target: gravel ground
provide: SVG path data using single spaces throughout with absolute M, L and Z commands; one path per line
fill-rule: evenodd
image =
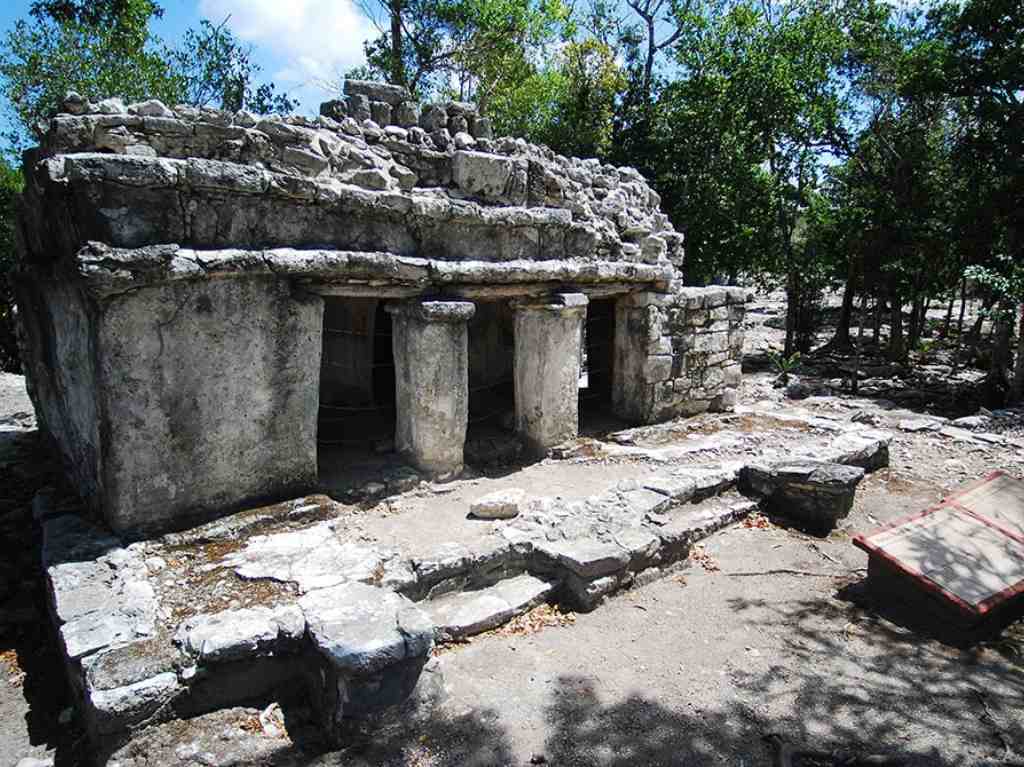
M 891 449 L 891 468 L 874 473 L 861 484 L 853 513 L 827 538 L 814 538 L 759 518 L 711 537 L 683 572 L 618 595 L 591 614 L 569 617 L 545 628 L 497 631 L 439 655 L 447 685 L 440 704 L 392 723 L 347 750 L 304 760 L 316 765 L 661 765 L 771 765 L 763 735 L 777 733 L 798 747 L 904 756 L 908 765 L 999 765 L 1024 759 L 1024 627 L 1015 623 L 996 641 L 966 646 L 899 606 L 873 596 L 864 588 L 865 555 L 850 544 L 851 535 L 926 506 L 957 485 L 999 467 L 1024 477 L 1024 451 L 1015 444 L 955 440 L 936 431 L 900 432 L 899 421 L 914 416 L 873 401 L 823 397 L 799 402 L 811 411 L 846 417 L 861 413 L 897 430 Z M 57 764 L 79 764 L 85 760 L 74 720 L 61 719 L 68 700 L 49 628 L 43 620 L 37 545 L 26 507 L 35 488 L 59 482 L 59 473 L 38 446 L 26 421 L 8 416 L 29 411 L 19 378 L 3 376 L 0 389 L 0 467 L 6 490 L 0 509 L 0 542 L 10 555 L 0 566 L 0 745 L 0 767 L 17 764 L 21 757 L 55 755 Z M 749 375 L 744 401 L 783 404 L 767 373 Z M 530 470 L 530 486 L 568 482 L 558 462 Z M 31 620 L 8 620 L 19 604 L 36 611 Z M 774 336 L 755 329 L 752 344 Z M 1021 433 L 1011 422 L 1005 434 Z

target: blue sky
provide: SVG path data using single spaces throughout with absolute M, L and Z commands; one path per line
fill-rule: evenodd
M 195 25 L 203 18 L 218 22 L 230 17 L 229 24 L 238 37 L 254 46 L 255 60 L 262 68 L 261 76 L 274 82 L 300 102 L 302 112 L 316 112 L 320 102 L 328 96 L 323 83 L 338 79 L 346 70 L 363 62 L 363 40 L 377 35 L 373 24 L 357 7 L 352 0 L 159 0 L 165 11 L 164 17 L 153 25 L 154 32 L 168 42 L 177 41 L 185 29 Z M 0 29 L 8 30 L 18 18 L 26 17 L 32 0 L 0 0 Z

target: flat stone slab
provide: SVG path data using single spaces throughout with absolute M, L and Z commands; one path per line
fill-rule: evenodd
M 630 553 L 617 544 L 611 541 L 606 542 L 592 539 L 580 539 L 545 542 L 536 545 L 537 551 L 583 578 L 590 579 L 605 575 L 625 569 L 630 559 Z
M 395 552 L 346 540 L 337 533 L 329 521 L 296 530 L 250 538 L 243 548 L 224 557 L 220 564 L 234 569 L 240 577 L 248 579 L 266 579 L 295 583 L 303 593 L 351 582 L 372 583 L 400 588 L 415 579 L 407 563 L 397 558 Z
M 433 626 L 428 617 L 408 599 L 394 592 L 360 583 L 348 583 L 339 586 L 315 591 L 300 598 L 299 603 L 306 620 L 309 636 L 317 650 L 338 670 L 360 676 L 376 673 L 390 665 L 416 658 L 425 658 L 433 646 Z
M 497 627 L 546 600 L 554 590 L 554 584 L 533 576 L 525 574 L 501 581 L 493 586 L 475 591 L 454 593 L 423 604 L 425 611 L 435 626 L 435 634 L 438 639 L 458 639 L 474 635 Z
M 188 620 L 180 626 L 176 636 L 176 641 L 184 651 L 201 663 L 220 662 L 252 657 L 280 649 L 282 645 L 298 642 L 304 635 L 306 623 L 302 610 L 295 603 L 272 607 L 259 607 L 224 611 L 212 614 L 202 614 Z

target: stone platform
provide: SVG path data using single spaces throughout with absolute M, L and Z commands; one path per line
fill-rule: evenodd
M 406 699 L 422 681 L 434 647 L 490 630 L 545 601 L 590 611 L 616 591 L 662 575 L 687 559 L 693 543 L 749 514 L 758 504 L 735 491 L 744 460 L 684 464 L 678 455 L 667 461 L 657 448 L 601 443 L 609 451 L 625 451 L 627 464 L 603 466 L 604 458 L 584 463 L 612 479 L 609 487 L 585 498 L 533 493 L 514 499 L 518 513 L 508 520 L 476 520 L 448 497 L 450 486 L 425 484 L 412 491 L 424 505 L 413 518 L 392 498 L 372 509 L 346 507 L 325 496 L 309 496 L 239 514 L 152 541 L 125 544 L 103 528 L 39 495 L 34 508 L 44 528 L 44 557 L 55 620 L 88 733 L 101 753 L 109 754 L 147 726 L 251 703 L 302 699 L 315 712 L 319 734 L 329 742 L 340 743 L 353 724 L 371 719 Z M 887 464 L 887 434 L 830 426 L 805 446 L 820 459 L 872 469 Z M 647 459 L 633 451 L 654 450 Z M 636 478 L 620 478 L 633 467 Z M 634 434 L 640 444 L 652 435 Z

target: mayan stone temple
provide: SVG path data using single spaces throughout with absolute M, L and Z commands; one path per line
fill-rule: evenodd
M 559 599 L 585 610 L 641 573 L 686 556 L 690 540 L 744 512 L 736 504 L 679 524 L 650 519 L 668 502 L 711 495 L 722 477 L 713 474 L 626 487 L 564 512 L 548 501 L 504 527 L 478 522 L 480 541 L 459 549 L 438 530 L 435 551 L 414 553 L 347 537 L 324 492 L 325 477 L 343 473 L 358 452 L 400 464 L 412 484 L 449 481 L 475 462 L 466 446 L 514 440 L 525 462 L 571 445 L 594 412 L 637 426 L 735 405 L 746 290 L 682 287 L 683 239 L 660 210 L 658 196 L 635 170 L 562 156 L 519 139 L 492 137 L 490 122 L 465 103 L 418 105 L 399 87 L 349 80 L 344 99 L 325 103 L 317 120 L 109 99 L 94 105 L 71 93 L 39 148 L 26 153 L 18 298 L 30 390 L 44 432 L 59 450 L 85 507 L 72 514 L 37 499 L 54 614 L 89 735 L 111 749 L 150 724 L 296 691 L 313 705 L 326 737 L 340 741 L 345 725 L 401 701 L 423 680 L 434 641 L 490 628 L 540 601 Z M 470 621 L 474 603 L 450 601 L 482 590 L 502 608 Z M 553 541 L 545 521 L 570 515 L 577 532 Z

